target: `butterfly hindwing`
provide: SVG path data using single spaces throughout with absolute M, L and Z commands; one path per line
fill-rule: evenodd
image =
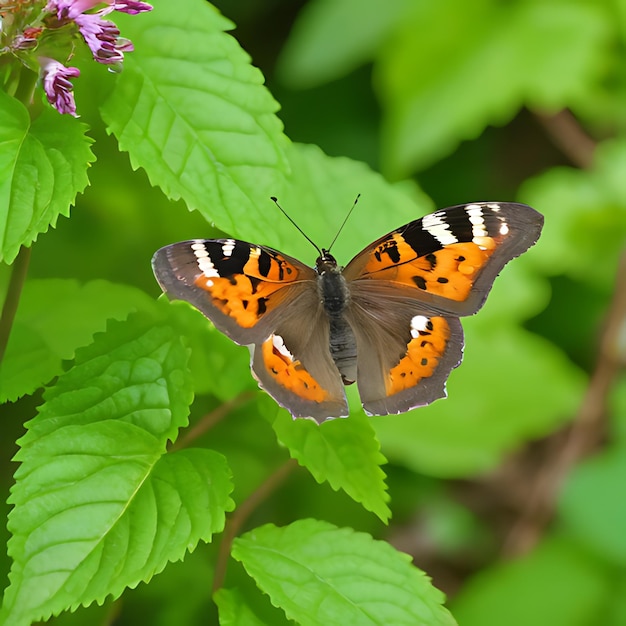
M 310 417 L 320 422 L 329 417 L 339 417 L 348 415 L 348 407 L 342 380 L 329 351 L 329 324 L 318 298 L 311 292 L 306 292 L 290 309 L 289 313 L 282 319 L 274 332 L 263 342 L 252 347 L 252 367 L 254 375 L 261 385 L 282 406 L 288 409 L 294 417 Z
M 377 286 L 373 281 L 361 285 L 353 290 L 353 305 L 347 315 L 355 329 L 357 348 L 357 379 L 362 405 L 369 415 L 379 415 L 404 412 L 419 406 L 424 406 L 445 395 L 445 384 L 451 370 L 461 363 L 463 348 L 463 331 L 458 317 L 435 315 L 414 299 L 399 297 L 385 300 L 387 308 L 380 307 L 380 295 L 376 291 Z

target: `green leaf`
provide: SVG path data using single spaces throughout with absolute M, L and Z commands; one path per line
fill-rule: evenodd
M 342 77 L 366 62 L 373 60 L 380 46 L 404 17 L 411 4 L 409 0 L 345 0 L 338 2 L 323 0 L 313 0 L 304 5 L 298 16 L 279 58 L 277 74 L 281 81 L 295 88 L 308 88 Z
M 329 420 L 320 425 L 310 420 L 294 419 L 284 411 L 280 412 L 274 423 L 274 428 L 280 442 L 288 448 L 291 456 L 308 469 L 318 483 L 327 481 L 334 490 L 343 490 L 352 498 L 374 513 L 385 523 L 391 514 L 387 504 L 389 497 L 386 490 L 385 475 L 379 465 L 387 462 L 380 452 L 380 445 L 370 422 L 361 411 L 346 419 Z
M 69 208 L 74 201 L 77 193 L 82 191 L 88 183 L 86 169 L 94 157 L 89 147 L 91 142 L 84 134 L 87 127 L 70 116 L 57 114 L 56 110 L 46 108 L 32 123 L 25 107 L 4 92 L 0 92 L 0 143 L 2 147 L 0 162 L 0 261 L 12 263 L 22 245 L 28 246 L 51 226 L 55 226 L 59 215 L 69 216 Z
M 166 455 L 166 444 L 185 423 L 192 394 L 186 366 L 188 355 L 175 329 L 146 315 L 136 315 L 126 322 L 112 322 L 106 333 L 99 334 L 92 345 L 77 352 L 76 364 L 46 394 L 38 416 L 29 422 L 15 459 L 20 462 L 10 500 L 14 507 L 9 516 L 9 553 L 14 561 L 1 615 L 8 624 L 43 619 L 64 610 L 118 596 L 124 589 L 148 580 L 170 561 L 179 560 L 201 540 L 207 541 L 224 527 L 224 512 L 232 507 L 230 473 L 224 457 L 209 450 L 186 450 Z
M 572 542 L 557 537 L 548 539 L 527 556 L 512 562 L 501 563 L 488 568 L 468 581 L 454 601 L 452 609 L 460 624 L 467 626 L 528 626 L 588 626 L 613 623 L 606 619 L 606 610 L 616 593 L 616 581 L 611 580 L 611 572 L 596 560 L 591 558 Z
M 442 605 L 444 595 L 432 586 L 425 574 L 411 565 L 409 556 L 397 551 L 385 542 L 374 540 L 371 536 L 324 522 L 309 519 L 297 521 L 282 529 L 269 524 L 249 532 L 234 541 L 232 556 L 242 563 L 248 573 L 262 590 L 269 595 L 273 604 L 283 609 L 287 616 L 303 626 L 326 624 L 393 625 L 421 626 L 452 625 L 456 622 Z
M 579 465 L 568 478 L 566 485 L 560 499 L 559 509 L 566 528 L 582 544 L 594 551 L 603 559 L 623 567 L 626 562 L 626 537 L 624 533 L 626 526 L 626 502 L 622 495 L 626 478 L 626 448 L 617 447 L 605 451 Z
M 580 401 L 585 384 L 584 377 L 558 349 L 544 339 L 511 325 L 484 325 L 476 318 L 464 320 L 466 344 L 463 364 L 452 373 L 448 382 L 448 398 L 401 415 L 371 418 L 384 451 L 390 461 L 406 466 L 417 472 L 447 477 L 463 477 L 487 470 L 495 466 L 503 454 L 524 442 L 548 433 L 573 415 Z
M 610 32 L 604 8 L 599 4 L 557 1 L 548 3 L 532 1 L 504 4 L 491 0 L 468 3 L 461 0 L 445 0 L 440 2 L 416 4 L 413 13 L 391 37 L 377 67 L 379 93 L 385 109 L 383 132 L 383 168 L 395 177 L 402 177 L 450 153 L 460 141 L 477 137 L 488 124 L 501 124 L 512 118 L 523 105 L 553 110 L 564 107 L 581 96 L 597 79 L 604 64 Z
M 129 152 L 133 167 L 145 169 L 152 183 L 159 186 L 171 199 L 183 198 L 189 207 L 200 210 L 205 217 L 224 231 L 237 232 L 246 237 L 255 234 L 261 226 L 268 230 L 276 217 L 269 209 L 269 196 L 281 193 L 287 168 L 284 152 L 287 142 L 282 132 L 282 124 L 274 114 L 278 106 L 264 86 L 262 73 L 250 64 L 250 59 L 232 36 L 223 33 L 233 25 L 207 3 L 196 0 L 180 0 L 175 3 L 157 0 L 151 13 L 138 16 L 119 15 L 116 19 L 124 35 L 133 41 L 135 52 L 126 58 L 124 70 L 112 92 L 101 106 L 102 116 L 118 140 L 121 149 Z
M 143 292 L 133 287 L 97 280 L 81 285 L 77 281 L 61 279 L 44 279 L 40 280 L 30 280 L 25 283 L 3 361 L 0 365 L 0 402 L 16 399 L 37 389 L 62 372 L 62 361 L 73 358 L 76 347 L 88 344 L 94 333 L 105 329 L 106 321 L 111 318 L 121 320 L 133 311 L 154 309 L 154 302 Z

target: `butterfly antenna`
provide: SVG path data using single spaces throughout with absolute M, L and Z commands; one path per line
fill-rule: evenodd
M 348 212 L 343 222 L 337 232 L 328 249 L 329 253 L 335 243 L 339 235 L 343 229 L 355 207 L 357 204 L 361 194 L 359 193 L 356 197 L 352 206 Z
M 298 225 L 287 213 L 284 209 L 280 206 L 276 197 L 272 196 L 270 199 L 272 200 L 283 214 L 294 226 L 313 246 L 317 251 L 320 256 L 322 256 L 322 251 L 316 244 Z

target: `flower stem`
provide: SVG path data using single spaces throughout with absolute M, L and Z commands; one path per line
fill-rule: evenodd
M 1 364 L 5 353 L 14 319 L 18 306 L 23 285 L 25 281 L 31 254 L 31 248 L 22 246 L 13 264 L 8 288 L 6 298 L 3 305 L 0 317 L 0 364 Z

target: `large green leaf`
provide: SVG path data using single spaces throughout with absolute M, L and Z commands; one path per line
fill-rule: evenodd
M 0 261 L 12 263 L 22 245 L 29 246 L 39 234 L 47 231 L 50 226 L 55 226 L 59 215 L 68 216 L 70 207 L 78 193 L 84 189 L 88 182 L 86 171 L 89 164 L 94 158 L 89 146 L 91 142 L 85 135 L 86 127 L 71 116 L 61 115 L 55 110 L 47 108 L 33 121 L 24 105 L 0 90 L 0 208 Z
M 392 626 L 451 626 L 456 622 L 442 604 L 443 594 L 433 587 L 424 573 L 411 565 L 409 556 L 397 551 L 385 542 L 374 540 L 371 536 L 324 522 L 309 519 L 295 522 L 283 528 L 267 525 L 251 531 L 235 540 L 232 553 L 234 558 L 240 561 L 262 590 L 269 595 L 273 604 L 283 609 L 287 616 L 303 626 L 318 626 L 322 624 L 348 624 Z
M 327 481 L 334 490 L 341 489 L 367 509 L 375 513 L 381 520 L 386 522 L 391 514 L 387 504 L 389 498 L 386 490 L 385 475 L 379 465 L 386 462 L 380 451 L 380 446 L 371 423 L 362 413 L 358 413 L 347 419 L 329 420 L 320 425 L 309 420 L 293 419 L 285 411 L 281 411 L 273 424 L 280 442 L 288 448 L 292 457 L 309 470 L 318 483 Z
M 232 507 L 230 473 L 224 458 L 213 451 L 192 449 L 166 454 L 166 444 L 187 421 L 188 406 L 193 396 L 186 366 L 188 354 L 175 329 L 146 315 L 137 315 L 125 322 L 112 322 L 107 332 L 99 334 L 92 345 L 78 351 L 75 366 L 59 378 L 56 386 L 48 390 L 38 416 L 29 422 L 15 460 L 20 461 L 10 499 L 14 507 L 9 517 L 9 552 L 13 562 L 1 616 L 7 624 L 25 623 L 120 594 L 127 587 L 133 587 L 163 569 L 168 561 L 179 560 L 201 540 L 209 541 L 213 533 L 223 530 L 226 510 Z
M 362 162 L 343 157 L 328 157 L 317 145 L 293 144 L 288 152 L 292 173 L 285 194 L 280 198 L 282 206 L 306 233 L 321 247 L 329 247 L 358 194 L 361 198 L 333 247 L 333 253 L 341 265 L 346 265 L 352 256 L 369 244 L 391 230 L 420 217 L 434 208 L 431 200 L 413 183 L 408 181 L 393 186 L 385 178 Z M 313 266 L 316 253 L 285 219 L 276 213 L 275 234 L 271 232 L 265 235 L 269 244 L 297 257 Z
M 282 132 L 282 125 L 274 114 L 278 106 L 264 86 L 262 74 L 250 64 L 250 59 L 234 38 L 224 32 L 234 26 L 210 5 L 200 0 L 180 0 L 175 3 L 157 0 L 151 13 L 139 17 L 120 15 L 117 19 L 122 33 L 133 41 L 135 52 L 127 57 L 124 69 L 115 87 L 100 107 L 103 118 L 117 138 L 121 149 L 129 152 L 133 167 L 144 167 L 153 185 L 157 185 L 171 198 L 183 198 L 189 207 L 200 210 L 206 218 L 224 231 L 237 232 L 246 238 L 256 234 L 261 224 L 268 230 L 273 221 L 267 211 L 269 195 L 280 195 L 288 167 L 284 153 L 287 142 Z

